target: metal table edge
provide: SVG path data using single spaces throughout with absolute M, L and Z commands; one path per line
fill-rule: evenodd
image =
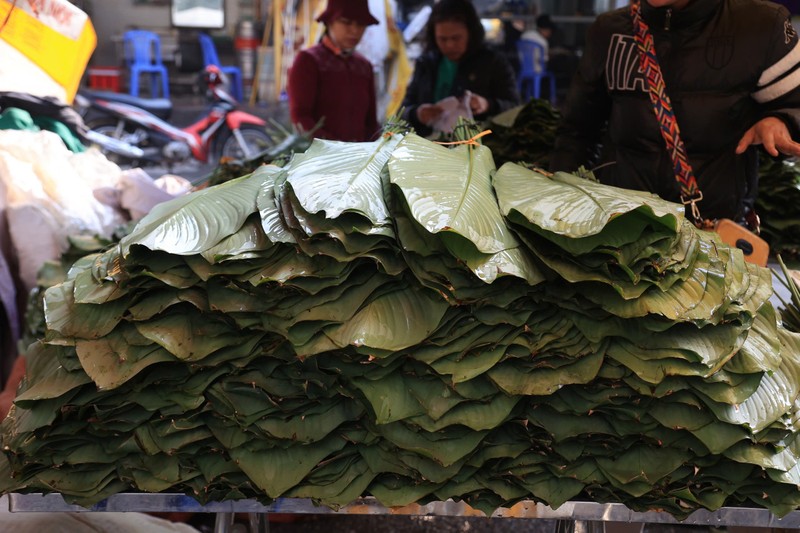
M 201 504 L 191 497 L 183 494 L 163 493 L 122 493 L 114 495 L 88 508 L 66 503 L 60 494 L 22 494 L 7 494 L 10 512 L 188 512 L 211 513 L 277 513 L 300 514 L 365 514 L 447 516 L 486 516 L 463 502 L 447 501 L 430 503 L 425 505 L 413 504 L 402 507 L 387 508 L 372 498 L 359 499 L 337 510 L 318 505 L 309 499 L 279 498 L 266 506 L 252 499 Z M 540 503 L 525 501 L 508 508 L 500 508 L 492 514 L 492 518 L 547 519 L 605 522 L 674 523 L 727 526 L 800 528 L 800 510 L 779 518 L 766 509 L 754 508 L 726 507 L 715 511 L 697 510 L 682 522 L 665 512 L 634 512 L 622 504 L 569 501 L 555 509 Z

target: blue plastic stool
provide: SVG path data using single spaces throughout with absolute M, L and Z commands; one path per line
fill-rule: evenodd
M 213 65 L 217 66 L 220 70 L 230 78 L 232 94 L 236 100 L 241 102 L 243 99 L 243 83 L 241 70 L 236 66 L 221 66 L 219 58 L 213 40 L 208 34 L 200 32 L 199 37 L 203 58 L 204 66 Z
M 156 98 L 159 87 L 156 76 L 160 75 L 161 87 L 161 97 L 169 99 L 169 90 L 168 71 L 162 61 L 160 39 L 156 33 L 143 30 L 131 30 L 124 33 L 123 38 L 124 55 L 126 64 L 130 71 L 130 82 L 129 93 L 134 96 L 139 96 L 139 77 L 145 73 L 150 74 L 150 83 L 151 97 Z
M 551 104 L 555 105 L 556 89 L 556 82 L 554 73 L 548 70 L 546 65 L 545 50 L 541 44 L 530 40 L 523 39 L 516 42 L 521 66 L 518 82 L 520 95 L 523 101 L 541 97 L 541 84 L 544 79 L 549 79 L 549 99 Z

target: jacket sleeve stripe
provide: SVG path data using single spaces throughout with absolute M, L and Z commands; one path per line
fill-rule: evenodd
M 763 87 L 772 83 L 784 75 L 791 70 L 795 69 L 800 62 L 800 41 L 797 41 L 792 50 L 776 63 L 763 72 L 758 82 L 758 87 Z
M 800 85 L 800 41 L 798 41 L 789 53 L 763 72 L 758 83 L 757 90 L 751 94 L 754 100 L 761 104 L 775 100 L 797 89 Z
M 791 73 L 781 79 L 754 92 L 751 95 L 755 101 L 761 104 L 774 100 L 791 92 L 800 86 L 800 68 L 796 68 Z

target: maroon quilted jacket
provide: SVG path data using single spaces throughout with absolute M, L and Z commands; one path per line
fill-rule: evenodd
M 367 141 L 376 138 L 380 130 L 376 116 L 376 97 L 372 64 L 358 52 L 346 56 L 325 38 L 321 43 L 298 53 L 289 72 L 288 83 L 289 109 L 292 122 L 306 130 L 313 128 L 320 119 L 325 118 L 322 127 L 316 131 L 315 137 L 345 141 Z

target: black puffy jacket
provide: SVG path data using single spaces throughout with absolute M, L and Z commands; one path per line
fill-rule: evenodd
M 693 0 L 684 9 L 654 8 L 642 1 L 643 18 L 650 28 L 666 85 L 686 149 L 705 200 L 698 204 L 703 218 L 742 218 L 745 206 L 753 202 L 757 180 L 757 154 L 754 146 L 740 156 L 734 150 L 744 132 L 765 116 L 781 116 L 795 135 L 800 114 L 800 45 L 786 9 L 774 3 L 756 0 Z M 551 169 L 572 171 L 583 165 L 590 169 L 607 162 L 595 172 L 601 182 L 625 188 L 651 191 L 670 201 L 680 201 L 680 192 L 639 65 L 629 8 L 624 8 L 599 16 L 588 31 L 586 50 L 572 84 L 551 161 Z
M 474 117 L 480 120 L 508 109 L 520 103 L 515 76 L 512 67 L 503 55 L 485 47 L 470 53 L 460 61 L 451 92 L 451 96 L 460 96 L 468 90 L 487 99 L 489 106 L 487 113 Z M 435 103 L 435 88 L 441 54 L 435 51 L 425 53 L 416 60 L 413 77 L 407 88 L 403 104 L 405 111 L 405 117 L 421 135 L 428 135 L 432 130 L 418 121 L 416 111 L 421 104 Z

